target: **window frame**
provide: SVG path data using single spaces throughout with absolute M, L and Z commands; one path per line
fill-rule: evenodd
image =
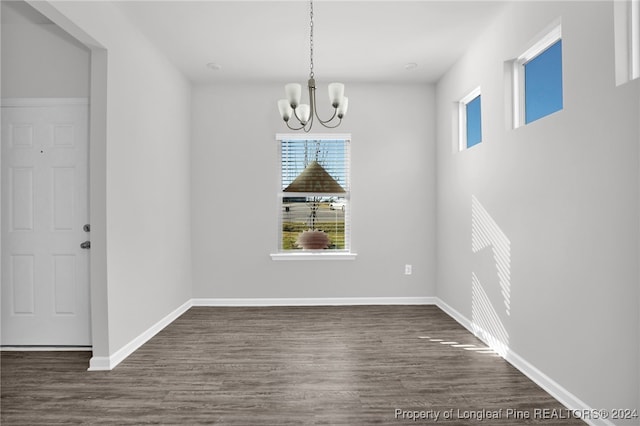
M 629 9 L 629 52 L 630 62 L 629 67 L 630 81 L 640 77 L 640 0 L 630 0 Z
M 562 40 L 562 27 L 560 23 L 553 28 L 522 54 L 513 61 L 513 92 L 514 96 L 513 109 L 513 128 L 518 128 L 534 122 L 547 116 L 541 117 L 528 123 L 526 121 L 526 112 L 525 104 L 526 100 L 525 85 L 525 65 L 529 62 L 537 57 L 557 42 Z M 564 110 L 564 83 L 562 96 L 563 98 L 563 108 L 555 111 L 549 115 Z
M 616 87 L 634 80 L 640 78 L 640 0 L 620 0 L 614 2 L 614 25 L 615 59 Z
M 352 251 L 351 240 L 351 189 L 349 183 L 344 194 L 324 194 L 323 196 L 339 196 L 347 200 L 347 207 L 345 210 L 345 249 L 299 250 L 285 250 L 281 248 L 283 235 L 282 226 L 282 199 L 293 195 L 300 196 L 311 196 L 317 193 L 300 193 L 284 192 L 282 178 L 282 141 L 345 141 L 348 145 L 348 155 L 345 161 L 345 165 L 348 181 L 350 181 L 350 175 L 351 167 L 350 154 L 351 134 L 301 134 L 277 133 L 275 139 L 277 143 L 278 161 L 277 221 L 278 231 L 277 230 L 276 251 L 270 254 L 272 260 L 354 260 L 357 254 Z
M 482 98 L 481 87 L 479 86 L 462 98 L 458 103 L 458 119 L 459 127 L 458 149 L 460 152 L 471 148 L 483 142 L 482 127 Z M 473 101 L 480 96 L 480 120 L 481 124 L 480 141 L 471 146 L 468 146 L 467 133 L 468 133 L 467 124 L 467 105 Z

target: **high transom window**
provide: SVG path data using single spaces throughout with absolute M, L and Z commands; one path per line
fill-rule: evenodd
M 525 125 L 563 109 L 563 84 L 561 27 L 559 25 L 541 39 L 517 59 L 514 64 L 514 93 L 516 97 L 515 106 L 515 128 Z
M 459 150 L 462 151 L 482 142 L 481 105 L 481 89 L 477 88 L 459 101 Z

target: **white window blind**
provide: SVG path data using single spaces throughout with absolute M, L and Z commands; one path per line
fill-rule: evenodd
M 350 135 L 278 135 L 280 163 L 279 218 L 278 252 L 313 251 L 350 252 Z

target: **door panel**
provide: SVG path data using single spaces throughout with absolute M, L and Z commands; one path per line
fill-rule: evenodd
M 29 167 L 12 167 L 10 170 L 9 187 L 11 208 L 10 213 L 11 231 L 33 231 L 33 201 L 34 197 L 33 180 L 33 168 Z
M 80 248 L 80 243 L 89 238 L 83 227 L 88 221 L 88 105 L 76 102 L 54 105 L 49 100 L 45 106 L 2 106 L 2 345 L 61 345 L 86 346 L 91 345 L 89 306 L 89 252 Z
M 34 292 L 34 255 L 10 255 L 10 286 L 13 293 L 12 308 L 12 314 L 17 315 L 33 315 L 35 303 Z

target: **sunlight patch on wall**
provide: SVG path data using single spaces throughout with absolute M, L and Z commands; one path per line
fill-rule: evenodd
M 491 247 L 501 294 L 504 311 L 500 307 L 500 302 L 495 307 L 489 295 L 475 272 L 472 272 L 472 326 L 474 333 L 482 339 L 502 357 L 506 357 L 509 346 L 509 335 L 501 319 L 502 311 L 509 317 L 511 306 L 511 295 L 510 268 L 511 260 L 510 241 L 505 234 L 475 196 L 472 196 L 472 229 L 471 242 L 473 254 L 482 250 Z
M 504 358 L 508 351 L 509 335 L 483 287 L 475 273 L 472 273 L 472 325 L 474 333 L 480 337 L 497 353 Z
M 472 196 L 472 251 L 476 253 L 485 248 L 491 247 L 493 251 L 493 255 L 505 308 L 507 315 L 510 315 L 511 292 L 510 273 L 510 241 L 475 196 Z

